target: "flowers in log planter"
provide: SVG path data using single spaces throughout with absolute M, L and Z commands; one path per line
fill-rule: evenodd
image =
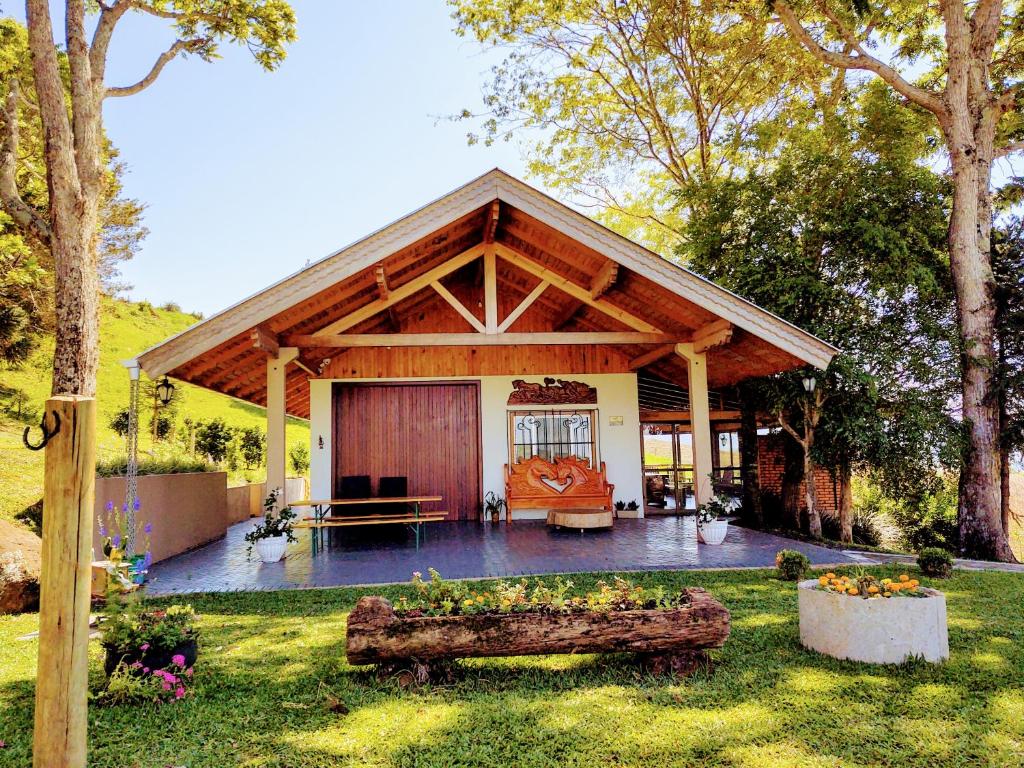
M 558 577 L 551 586 L 538 579 L 531 585 L 525 578 L 516 582 L 500 581 L 488 590 L 472 590 L 465 583 L 446 581 L 431 567 L 427 581 L 418 572 L 413 574 L 412 583 L 416 590 L 415 598 L 400 597 L 395 607 L 396 615 L 407 617 L 515 613 L 557 613 L 629 611 L 634 610 L 668 610 L 689 604 L 690 598 L 686 592 L 670 593 L 662 587 L 646 588 L 617 577 L 610 584 L 599 580 L 597 589 L 581 596 L 569 594 L 574 587 L 573 582 Z
M 885 578 L 880 579 L 864 571 L 854 576 L 839 576 L 830 572 L 818 578 L 818 588 L 823 591 L 865 599 L 904 597 L 925 597 L 924 593 L 919 590 L 920 582 L 906 574 L 901 574 L 897 579 Z

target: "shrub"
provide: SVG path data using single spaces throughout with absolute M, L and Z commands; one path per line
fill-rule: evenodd
M 884 539 L 881 522 L 877 510 L 866 508 L 855 508 L 852 512 L 852 523 L 853 543 L 870 546 L 881 546 Z M 826 513 L 822 515 L 822 529 L 824 538 L 836 541 L 841 541 L 841 527 L 838 514 Z
M 953 559 L 948 551 L 936 547 L 930 547 L 920 550 L 917 560 L 918 566 L 926 576 L 938 578 L 948 578 L 952 575 Z
M 205 472 L 213 472 L 219 470 L 216 466 L 203 458 L 190 457 L 178 455 L 160 458 L 149 458 L 138 461 L 138 475 L 154 475 Z M 96 473 L 98 477 L 108 477 L 123 476 L 127 474 L 127 456 L 122 455 L 113 457 L 97 460 Z
M 156 438 L 159 440 L 165 440 L 172 434 L 174 423 L 173 418 L 166 413 L 160 412 L 155 417 L 155 426 Z M 149 427 L 151 435 L 154 430 L 154 418 L 151 417 Z
M 776 556 L 776 565 L 778 574 L 781 579 L 791 581 L 798 581 L 803 578 L 809 569 L 811 564 L 809 558 L 802 553 L 794 550 L 780 550 Z
M 173 301 L 169 301 L 161 305 L 160 309 L 164 311 L 180 313 L 181 312 L 181 308 L 179 304 Z
M 219 464 L 223 462 L 227 454 L 228 447 L 233 437 L 233 431 L 226 423 L 223 418 L 217 418 L 209 421 L 197 423 L 195 431 L 195 445 L 198 452 L 208 457 L 212 461 Z
M 246 469 L 258 468 L 263 462 L 266 443 L 265 433 L 256 426 L 240 429 L 237 438 L 239 452 Z
M 124 408 L 117 411 L 112 417 L 109 422 L 109 427 L 118 435 L 123 438 L 127 437 L 129 429 L 129 409 Z
M 957 480 L 954 474 L 948 474 L 932 486 L 910 497 L 895 498 L 886 494 L 878 484 L 869 480 L 855 483 L 855 505 L 859 512 L 869 516 L 877 521 L 888 520 L 894 526 L 897 546 L 913 551 L 934 547 L 955 550 L 959 540 L 957 520 Z
M 308 446 L 304 443 L 298 443 L 291 448 L 289 452 L 289 457 L 292 469 L 298 475 L 306 475 L 310 468 L 310 456 Z

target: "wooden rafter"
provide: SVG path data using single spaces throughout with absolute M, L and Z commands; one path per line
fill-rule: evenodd
M 250 331 L 250 337 L 254 348 L 263 352 L 270 357 L 276 357 L 279 352 L 279 345 L 277 337 L 270 329 L 262 325 L 254 328 Z
M 630 370 L 636 370 L 661 360 L 675 352 L 675 348 L 674 344 L 666 344 L 648 352 L 633 358 L 629 362 L 629 366 Z
M 375 267 L 374 273 L 377 286 L 378 296 L 380 301 L 386 302 L 389 299 L 390 289 L 383 265 Z
M 484 268 L 484 297 L 485 319 L 485 333 L 498 333 L 498 321 L 496 259 L 494 245 L 491 243 L 486 245 L 483 258 Z
M 442 284 L 438 281 L 434 281 L 430 285 L 443 299 L 479 333 L 486 333 L 486 328 L 469 309 Z
M 333 335 L 344 331 L 429 286 L 434 282 L 479 258 L 483 255 L 484 246 L 478 244 L 468 249 L 402 285 L 391 288 L 387 300 L 378 299 L 317 330 L 315 334 Z
M 420 346 L 493 346 L 547 345 L 640 344 L 657 344 L 678 343 L 680 336 L 657 332 L 613 331 L 609 332 L 550 332 L 490 334 L 476 333 L 347 334 L 341 334 L 331 337 L 297 334 L 286 337 L 286 345 L 299 348 L 318 347 L 397 347 Z
M 513 309 L 497 328 L 497 333 L 504 333 L 540 296 L 551 283 L 546 280 L 541 280 L 538 284 L 523 300 L 515 309 Z
M 619 264 L 615 261 L 608 259 L 591 281 L 590 295 L 593 300 L 598 300 L 614 285 L 618 277 L 619 269 Z
M 711 322 L 694 332 L 692 339 L 695 352 L 705 352 L 711 349 L 727 345 L 731 342 L 734 331 L 733 325 L 726 319 Z
M 572 299 L 555 319 L 552 326 L 554 330 L 561 330 L 569 324 L 573 320 L 584 304 L 576 299 Z
M 593 299 L 590 294 L 590 290 L 579 285 L 565 277 L 539 264 L 531 258 L 509 247 L 496 243 L 495 246 L 497 253 L 520 268 L 543 280 L 549 281 L 552 285 L 637 331 L 648 333 L 660 333 L 661 330 L 644 320 L 618 307 L 603 299 Z
M 492 202 L 485 225 L 483 243 L 489 244 L 494 242 L 500 216 L 500 201 L 496 199 Z

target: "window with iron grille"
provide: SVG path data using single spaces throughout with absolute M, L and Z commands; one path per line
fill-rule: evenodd
M 597 465 L 596 438 L 597 410 L 569 410 L 518 410 L 509 412 L 510 462 L 513 463 L 536 456 L 552 462 L 555 458 L 572 456 L 589 460 L 591 468 Z

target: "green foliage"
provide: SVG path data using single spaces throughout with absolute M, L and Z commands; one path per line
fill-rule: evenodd
M 310 458 L 308 445 L 304 443 L 297 443 L 289 449 L 289 460 L 293 471 L 300 476 L 304 476 L 309 472 L 310 466 Z
M 150 419 L 149 430 L 151 434 L 155 434 L 156 440 L 165 440 L 172 435 L 174 427 L 174 420 L 172 415 L 163 410 L 159 410 L 155 415 L 151 415 Z
M 110 419 L 108 425 L 117 435 L 123 438 L 127 437 L 129 429 L 129 418 L 130 416 L 128 408 L 123 408 L 116 411 Z
M 1024 219 L 1014 216 L 993 231 L 992 259 L 996 282 L 994 297 L 996 308 L 997 391 L 1002 414 L 1000 432 L 1003 450 L 1011 455 L 1024 453 Z
M 211 461 L 218 464 L 223 462 L 227 455 L 228 449 L 233 437 L 233 430 L 228 426 L 223 418 L 218 417 L 205 422 L 197 422 L 195 429 L 195 445 L 197 452 L 206 457 Z
M 889 520 L 895 528 L 899 547 L 915 552 L 928 547 L 937 547 L 955 551 L 958 543 L 957 506 L 957 478 L 950 473 L 936 477 L 913 494 L 896 495 L 888 490 L 884 483 L 867 479 L 854 483 L 854 506 L 874 517 Z
M 185 456 L 172 454 L 167 456 L 159 457 L 141 457 L 138 463 L 138 475 L 156 475 L 219 471 L 217 466 L 203 458 Z M 97 461 L 96 473 L 98 477 L 109 477 L 124 476 L 127 472 L 127 456 L 123 455 L 105 457 Z
M 882 521 L 877 518 L 871 509 L 864 507 L 852 509 L 852 535 L 853 543 L 873 547 L 882 546 L 885 542 L 885 538 Z M 828 540 L 841 541 L 841 526 L 838 514 L 830 514 L 824 513 L 822 517 L 822 523 L 823 537 Z
M 266 439 L 264 431 L 254 426 L 239 429 L 236 433 L 239 453 L 247 469 L 258 467 L 263 463 L 266 449 Z
M 810 569 L 811 564 L 809 558 L 799 551 L 785 549 L 778 552 L 776 556 L 776 569 L 779 578 L 789 581 L 798 581 L 804 578 L 804 577 Z
M 105 615 L 101 626 L 103 646 L 123 654 L 136 654 L 146 643 L 150 648 L 165 651 L 172 651 L 187 642 L 198 638 L 195 612 L 191 605 L 172 605 L 166 608 L 147 609 L 139 600 L 132 600 L 125 603 L 115 603 L 112 611 Z
M 948 578 L 952 575 L 953 565 L 953 557 L 948 551 L 935 547 L 928 547 L 921 550 L 918 555 L 917 562 L 918 566 L 925 575 L 934 578 Z
M 294 534 L 294 522 L 299 515 L 292 508 L 287 506 L 275 512 L 280 491 L 276 488 L 271 490 L 264 502 L 264 521 L 245 534 L 244 539 L 247 543 L 247 557 L 251 557 L 252 549 L 256 542 L 268 538 L 285 536 L 290 544 L 297 540 Z

